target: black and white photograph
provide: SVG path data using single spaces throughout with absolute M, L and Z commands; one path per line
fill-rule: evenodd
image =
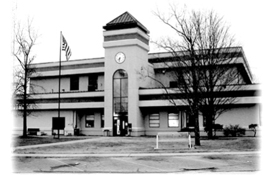
M 7 20 L 10 27 L 4 35 L 8 36 L 8 57 L 4 56 L 2 60 L 9 59 L 3 66 L 9 70 L 2 73 L 8 79 L 2 82 L 7 85 L 3 91 L 6 100 L 2 99 L 2 108 L 7 112 L 3 117 L 3 142 L 7 142 L 7 147 L 1 148 L 5 154 L 3 165 L 7 164 L 7 173 L 24 174 L 161 174 L 260 174 L 272 167 L 272 161 L 265 158 L 273 154 L 269 149 L 273 149 L 272 136 L 273 120 L 272 101 L 273 77 L 274 55 L 270 54 L 274 48 L 274 12 L 271 1 L 172 0 L 80 0 L 14 0 L 9 3 Z

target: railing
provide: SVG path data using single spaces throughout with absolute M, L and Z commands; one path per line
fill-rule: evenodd
M 243 87 L 256 86 L 257 90 L 259 88 L 257 87 L 261 84 L 257 83 L 253 83 L 255 84 L 238 84 L 224 85 L 216 85 L 219 86 L 223 86 L 228 87 L 239 86 Z M 174 87 L 140 87 L 139 89 L 141 90 L 154 89 L 178 89 Z
M 158 132 L 156 136 L 156 147 L 153 149 L 159 149 L 159 142 L 179 142 L 183 143 L 187 142 L 188 146 L 188 148 L 192 148 L 193 146 L 190 133 L 189 132 L 184 133 L 180 132 Z
M 80 93 L 95 92 L 104 92 L 104 90 L 100 90 L 90 91 L 86 90 L 88 91 L 83 91 L 73 90 L 71 91 L 60 91 L 61 94 L 70 93 Z M 49 94 L 57 94 L 60 92 L 42 92 L 40 93 L 29 93 L 29 95 L 34 95 Z

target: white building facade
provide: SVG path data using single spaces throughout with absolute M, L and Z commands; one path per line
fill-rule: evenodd
M 103 46 L 105 50 L 105 56 L 101 58 L 97 58 L 62 61 L 61 66 L 60 118 L 63 119 L 64 128 L 61 134 L 103 135 L 107 133 L 112 136 L 123 136 L 131 134 L 132 136 L 151 135 L 155 135 L 159 132 L 168 131 L 174 132 L 193 125 L 185 110 L 179 111 L 166 99 L 160 98 L 165 92 L 158 83 L 149 78 L 144 78 L 143 72 L 149 72 L 164 85 L 168 88 L 174 88 L 169 72 L 164 73 L 158 70 L 166 69 L 156 59 L 171 57 L 171 54 L 167 53 L 149 54 L 149 32 L 143 25 L 127 12 L 125 13 L 116 18 L 103 27 L 105 29 L 103 33 L 104 39 Z M 31 96 L 36 102 L 37 106 L 27 120 L 27 124 L 28 128 L 37 128 L 41 131 L 50 135 L 57 132 L 54 127 L 58 113 L 58 91 L 59 69 L 59 62 L 32 64 L 36 69 L 36 74 L 31 77 L 31 83 L 38 85 L 36 93 Z M 225 126 L 231 124 L 238 124 L 242 127 L 247 128 L 251 124 L 256 124 L 261 125 L 260 114 L 260 107 L 258 93 L 259 86 L 252 83 L 252 77 L 245 57 L 241 48 L 237 48 L 241 53 L 239 58 L 242 72 L 245 82 L 239 90 L 240 94 L 239 99 L 230 109 L 222 114 L 215 122 Z M 21 133 L 23 124 L 22 116 L 18 115 L 15 120 L 15 129 L 16 133 Z M 199 116 L 199 120 L 201 135 L 205 134 L 203 116 Z

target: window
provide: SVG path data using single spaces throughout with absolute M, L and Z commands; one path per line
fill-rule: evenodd
M 85 123 L 86 128 L 93 128 L 94 126 L 95 117 L 93 113 L 92 115 L 87 115 L 86 118 L 86 125 Z
M 171 127 L 179 127 L 179 115 L 176 113 L 169 113 L 168 116 L 168 126 Z
M 89 80 L 88 85 L 88 91 L 94 91 L 98 89 L 98 83 L 97 85 L 98 76 L 95 74 L 91 74 L 90 76 L 89 74 L 89 78 L 88 82 Z
M 170 81 L 170 88 L 177 88 L 178 87 L 178 83 L 175 81 Z
M 187 127 L 194 127 L 195 125 L 195 118 L 190 116 L 190 114 L 186 113 L 186 123 Z
M 77 76 L 72 76 L 70 79 L 70 90 L 79 90 L 79 77 Z
M 205 128 L 206 124 L 206 117 L 207 116 L 203 115 L 203 125 Z
M 104 115 L 101 115 L 101 128 L 104 128 Z
M 114 111 L 116 114 L 121 113 L 128 113 L 128 76 L 126 71 L 119 69 L 121 70 L 117 70 L 114 74 L 113 81 L 113 99 Z
M 154 128 L 158 128 L 160 125 L 160 119 L 159 114 L 151 114 L 149 117 L 149 127 Z

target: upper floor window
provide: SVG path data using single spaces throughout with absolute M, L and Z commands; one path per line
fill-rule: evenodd
M 128 75 L 126 71 L 120 69 L 115 72 L 113 78 L 113 97 L 114 111 L 116 114 L 121 113 L 128 113 Z
M 97 83 L 98 79 L 98 76 L 95 74 L 91 74 L 90 76 L 89 74 L 89 78 L 88 82 L 89 80 L 88 85 L 88 91 L 94 91 L 98 89 L 98 81 Z
M 72 76 L 70 79 L 70 90 L 79 90 L 79 77 L 77 76 Z
M 168 116 L 168 126 L 171 127 L 179 127 L 179 115 L 176 113 L 169 113 Z
M 170 81 L 170 88 L 177 88 L 178 86 L 178 85 L 177 81 Z

